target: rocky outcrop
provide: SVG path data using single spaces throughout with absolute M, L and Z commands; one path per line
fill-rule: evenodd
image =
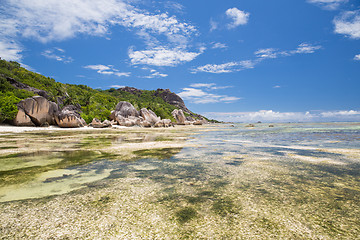
M 104 120 L 102 123 L 99 119 L 95 118 L 94 118 L 90 124 L 88 124 L 94 128 L 104 128 L 111 127 L 112 125 L 112 123 L 108 120 Z
M 74 128 L 87 126 L 85 120 L 81 117 L 79 112 L 75 110 L 78 107 L 71 105 L 64 107 L 59 114 L 56 115 L 55 119 L 58 126 L 64 128 Z
M 142 108 L 140 111 L 140 116 L 146 121 L 153 125 L 159 121 L 160 121 L 160 117 L 159 117 L 152 111 L 145 108 Z
M 14 120 L 14 124 L 20 126 L 33 126 L 54 125 L 55 123 L 55 116 L 59 113 L 59 108 L 56 103 L 48 101 L 46 98 L 39 96 L 33 96 L 35 97 L 25 99 L 21 101 L 17 104 L 19 110 L 17 115 Z
M 175 119 L 178 125 L 185 125 L 186 123 L 186 118 L 182 110 L 180 109 L 175 109 L 174 111 L 173 109 L 172 115 Z
M 31 120 L 31 118 L 25 113 L 23 109 L 18 109 L 18 113 L 13 122 L 14 125 L 19 126 L 36 126 Z
M 17 89 L 19 89 L 29 91 L 39 95 L 40 96 L 45 97 L 43 98 L 49 99 L 49 95 L 46 91 L 35 88 L 28 85 L 20 82 L 10 77 L 5 77 L 6 79 L 11 85 Z
M 187 109 L 184 102 L 181 97 L 176 94 L 172 92 L 168 89 L 157 89 L 155 93 L 155 96 L 161 97 L 164 101 L 180 109 L 185 112 L 190 114 L 191 112 L 191 111 Z
M 125 101 L 122 101 L 118 103 L 115 109 L 116 115 L 120 115 L 126 118 L 131 116 L 134 117 L 139 117 L 139 113 L 134 106 L 130 103 Z

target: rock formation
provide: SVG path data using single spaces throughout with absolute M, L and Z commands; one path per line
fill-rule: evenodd
M 25 99 L 21 101 L 17 104 L 19 110 L 17 115 L 14 120 L 14 124 L 20 126 L 34 126 L 51 125 L 55 125 L 55 116 L 59 113 L 59 108 L 56 103 L 48 101 L 46 98 L 39 96 L 33 96 L 35 97 Z
M 186 119 L 186 118 L 182 110 L 180 109 L 177 109 L 173 110 L 172 114 L 176 121 L 178 125 L 185 125 Z
M 159 120 L 160 122 L 160 117 L 159 117 L 152 111 L 145 108 L 143 108 L 140 110 L 140 114 L 143 119 L 153 125 L 154 124 L 158 122 Z
M 49 99 L 49 95 L 48 92 L 32 87 L 31 87 L 28 85 L 20 82 L 10 77 L 5 77 L 6 79 L 11 85 L 17 89 L 19 89 L 29 91 L 39 95 L 40 96 L 45 97 L 43 98 Z
M 57 114 L 55 118 L 56 122 L 59 127 L 67 128 L 71 128 L 82 127 L 86 126 L 86 124 L 85 120 L 81 117 L 79 112 L 76 110 L 77 108 L 76 106 L 70 105 L 65 107 L 64 107 L 59 114 Z
M 102 123 L 99 119 L 95 118 L 94 118 L 90 124 L 88 124 L 94 128 L 104 128 L 111 127 L 112 125 L 112 123 L 108 120 L 104 120 Z

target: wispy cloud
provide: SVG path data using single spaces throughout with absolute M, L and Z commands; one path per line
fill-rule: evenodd
M 319 6 L 325 9 L 330 10 L 334 10 L 338 8 L 341 4 L 348 2 L 348 0 L 308 0 L 308 2 Z
M 256 63 L 257 62 L 249 60 L 243 60 L 245 61 L 234 62 L 230 62 L 222 64 L 208 64 L 196 68 L 191 71 L 193 73 L 201 72 L 216 73 L 216 74 L 223 73 L 228 73 L 240 71 L 246 69 L 250 69 L 255 67 Z
M 226 11 L 226 16 L 232 19 L 232 22 L 227 25 L 229 29 L 235 28 L 241 25 L 246 25 L 249 19 L 250 13 L 245 12 L 240 10 L 236 8 L 231 8 Z
M 359 61 L 360 61 L 360 54 L 358 54 L 354 56 L 354 60 Z
M 9 40 L 5 40 L 0 38 L 0 57 L 3 59 L 10 61 L 20 61 L 22 58 L 21 51 L 22 53 L 23 49 L 20 45 L 13 41 Z
M 73 59 L 71 57 L 65 56 L 65 50 L 56 47 L 56 48 L 46 50 L 40 54 L 42 55 L 49 59 L 53 59 L 64 63 L 69 63 L 73 61 Z
M 218 86 L 214 83 L 194 83 L 189 85 L 191 86 L 189 87 L 198 88 L 207 88 L 212 90 L 216 90 L 230 88 L 234 87 L 232 86 Z
M 203 113 L 204 116 L 215 119 L 223 121 L 238 122 L 255 122 L 259 121 L 266 122 L 310 122 L 333 121 L 360 121 L 360 111 L 351 110 L 333 111 L 318 111 L 296 112 L 278 112 L 271 110 L 262 110 L 255 112 L 213 112 Z
M 169 75 L 167 74 L 161 73 L 154 69 L 151 69 L 143 68 L 143 70 L 150 70 L 150 74 L 146 76 L 142 77 L 143 78 L 150 78 L 148 79 L 155 78 L 161 78 L 166 77 Z
M 132 49 L 129 50 L 128 54 L 131 60 L 131 63 L 135 65 L 141 64 L 145 65 L 160 66 L 175 66 L 179 64 L 191 61 L 203 52 L 203 48 L 198 52 L 189 52 L 179 48 L 171 49 L 167 49 L 163 47 L 157 47 L 149 50 L 135 51 Z
M 335 18 L 333 22 L 335 26 L 335 33 L 342 34 L 354 39 L 360 39 L 360 10 L 356 10 L 358 11 L 347 11 L 342 14 L 338 17 Z
M 114 75 L 120 77 L 128 77 L 132 74 L 129 72 L 121 72 L 113 67 L 112 65 L 104 65 L 98 64 L 100 65 L 88 65 L 83 67 L 87 69 L 95 70 L 98 72 L 96 73 L 107 75 Z
M 284 51 L 272 48 L 260 49 L 255 52 L 254 53 L 255 58 L 251 60 L 234 61 L 221 64 L 207 64 L 203 66 L 200 66 L 196 68 L 191 70 L 192 73 L 202 72 L 215 73 L 219 74 L 220 73 L 230 73 L 254 68 L 255 66 L 266 59 L 274 59 L 280 57 L 287 57 L 292 56 L 298 54 L 308 54 L 313 53 L 317 50 L 323 48 L 319 45 L 312 45 L 308 43 L 301 43 L 296 49 L 288 51 Z
M 123 88 L 126 86 L 120 85 L 112 85 L 109 87 L 114 88 Z
M 228 46 L 226 44 L 218 42 L 214 42 L 216 43 L 212 43 L 212 47 L 210 48 L 215 49 L 226 49 Z
M 231 103 L 241 99 L 241 98 L 233 96 L 222 95 L 211 93 L 210 91 L 214 90 L 223 89 L 230 87 L 231 86 L 218 86 L 217 87 L 215 83 L 192 83 L 189 88 L 184 88 L 182 89 L 183 91 L 177 94 L 183 99 L 192 103 L 198 104 L 219 103 Z
M 197 32 L 196 27 L 188 23 L 179 21 L 175 16 L 170 16 L 166 13 L 153 14 L 144 10 L 138 9 L 121 0 L 104 0 L 100 1 L 94 0 L 65 0 L 61 1 L 53 0 L 39 0 L 35 1 L 21 0 L 16 1 L 10 0 L 3 0 L 0 7 L 0 11 L 7 14 L 0 14 L 0 28 L 1 36 L 0 40 L 2 55 L 12 59 L 17 59 L 21 58 L 21 48 L 17 45 L 11 43 L 11 39 L 17 39 L 22 38 L 33 39 L 45 43 L 52 41 L 60 41 L 72 38 L 78 35 L 106 36 L 110 34 L 110 26 L 119 25 L 124 27 L 128 30 L 146 34 L 154 39 L 158 36 L 165 36 L 166 40 L 166 44 L 172 44 L 186 46 L 188 40 L 191 35 Z

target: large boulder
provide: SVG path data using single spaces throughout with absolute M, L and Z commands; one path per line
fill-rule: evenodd
M 36 126 L 32 121 L 30 117 L 25 113 L 23 109 L 19 109 L 17 115 L 13 121 L 14 125 L 19 126 Z
M 45 98 L 40 96 L 33 96 L 35 97 L 25 99 L 21 101 L 17 104 L 19 110 L 14 122 L 15 125 L 37 126 L 50 125 L 56 125 L 55 118 L 59 111 L 59 107 L 56 103 L 49 101 Z
M 120 115 L 126 118 L 130 116 L 137 117 L 139 117 L 139 113 L 134 106 L 130 103 L 125 101 L 122 101 L 118 103 L 115 109 L 116 115 Z
M 146 121 L 147 121 L 153 125 L 154 124 L 158 122 L 159 120 L 160 122 L 160 117 L 159 117 L 152 111 L 145 108 L 143 108 L 140 110 L 140 114 L 142 118 Z
M 178 125 L 185 125 L 186 119 L 186 118 L 182 110 L 180 109 L 177 109 L 173 110 L 172 114 L 176 121 Z
M 70 105 L 65 107 L 64 107 L 58 115 L 56 115 L 55 119 L 58 126 L 60 127 L 67 128 L 71 128 L 82 127 L 86 126 L 86 124 L 85 120 L 81 117 L 79 112 L 75 110 L 77 107 Z

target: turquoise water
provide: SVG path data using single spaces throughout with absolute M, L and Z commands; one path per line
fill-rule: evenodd
M 262 122 L 249 129 L 245 124 L 233 124 L 212 125 L 180 131 L 188 132 L 187 140 L 183 143 L 184 135 L 172 132 L 166 133 L 137 133 L 126 139 L 117 137 L 118 133 L 108 132 L 97 135 L 76 136 L 72 141 L 62 141 L 69 138 L 65 133 L 60 136 L 51 135 L 38 137 L 48 145 L 34 153 L 1 157 L 1 175 L 5 182 L 0 189 L 1 209 L 7 209 L 0 217 L 9 220 L 3 227 L 3 234 L 9 236 L 25 236 L 10 234 L 21 232 L 37 225 L 25 214 L 29 207 L 41 212 L 51 220 L 53 215 L 69 212 L 62 224 L 71 221 L 81 229 L 76 233 L 69 228 L 68 235 L 73 237 L 88 233 L 91 237 L 145 239 L 162 238 L 177 239 L 181 238 L 200 239 L 280 239 L 357 239 L 360 231 L 360 123 L 339 123 L 273 124 L 274 128 Z M 160 142 L 160 149 L 143 148 L 134 150 L 129 156 L 121 154 L 124 150 L 114 151 L 126 144 L 150 144 Z M 24 144 L 21 140 L 29 136 L 20 134 L 16 136 L 5 136 L 16 141 L 2 145 L 7 149 L 13 149 Z M 103 220 L 111 227 L 101 233 L 98 226 L 101 221 L 94 215 L 100 212 Z M 50 224 L 41 231 L 42 237 L 54 237 Z M 16 225 L 13 218 L 17 215 L 24 217 L 23 224 Z M 171 146 L 167 143 L 181 139 L 181 145 Z M 29 177 L 14 177 L 11 171 L 15 171 Z M 59 201 L 66 207 L 60 210 L 56 205 Z M 76 212 L 70 211 L 75 205 L 82 207 Z M 59 142 L 66 144 L 66 149 L 59 149 Z M 37 144 L 36 138 L 26 144 Z M 120 133 L 126 136 L 130 133 Z

